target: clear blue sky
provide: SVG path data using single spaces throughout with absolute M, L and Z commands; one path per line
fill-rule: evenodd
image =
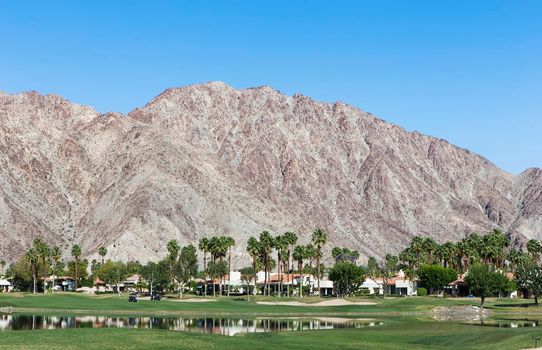
M 531 166 L 542 167 L 542 1 L 487 0 L 453 1 L 295 1 L 247 1 L 238 1 L 3 1 L 0 5 L 0 90 L 12 93 L 28 90 L 60 94 L 75 102 L 90 105 L 101 111 L 128 111 L 147 102 L 166 88 L 201 82 L 220 80 L 239 88 L 270 85 L 288 94 L 299 92 L 319 100 L 347 102 L 405 128 L 440 137 L 485 156 L 506 170 L 516 174 Z

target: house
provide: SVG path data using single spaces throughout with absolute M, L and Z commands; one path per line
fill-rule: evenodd
M 360 289 L 367 289 L 370 295 L 384 295 L 384 288 L 386 288 L 386 295 L 394 295 L 411 296 L 416 294 L 416 288 L 417 284 L 416 281 L 407 278 L 401 269 L 395 276 L 387 280 L 386 286 L 383 285 L 385 281 L 381 278 L 372 279 L 368 277 L 360 287 Z
M 55 276 L 53 275 L 46 278 L 45 277 L 45 282 L 49 289 L 49 285 L 53 290 L 60 291 L 75 291 L 75 280 L 73 277 L 69 276 Z
M 11 292 L 13 288 L 12 287 L 10 282 L 6 279 L 0 279 L 0 292 Z

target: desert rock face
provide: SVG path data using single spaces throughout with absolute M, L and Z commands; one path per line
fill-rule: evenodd
M 113 113 L 102 115 L 90 108 L 74 104 L 54 95 L 42 95 L 32 92 L 15 95 L 0 94 L 0 255 L 12 260 L 22 254 L 37 236 L 62 247 L 68 256 L 71 244 L 79 243 L 86 257 L 96 257 L 96 250 L 102 245 L 107 246 L 110 258 L 147 260 L 164 257 L 168 239 L 178 239 L 182 244 L 195 243 L 202 236 L 229 234 L 237 240 L 236 260 L 239 267 L 248 264 L 244 241 L 265 229 L 279 233 L 289 230 L 296 231 L 304 244 L 315 227 L 323 227 L 329 234 L 328 248 L 339 245 L 358 249 L 364 256 L 399 252 L 414 235 L 432 236 L 438 241 L 461 239 L 465 234 L 499 228 L 509 233 L 519 242 L 532 238 L 542 238 L 542 169 L 529 169 L 517 177 L 504 172 L 482 157 L 438 139 L 405 130 L 348 105 L 320 103 L 300 95 L 286 96 L 268 87 L 238 90 L 221 83 L 209 83 L 167 90 L 145 106 L 124 115 Z

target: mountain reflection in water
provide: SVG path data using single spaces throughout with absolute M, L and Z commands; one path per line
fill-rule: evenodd
M 365 319 L 331 318 L 320 317 L 316 318 L 254 318 L 250 319 L 205 317 L 133 317 L 99 316 L 95 315 L 89 316 L 24 315 L 10 314 L 4 315 L 0 314 L 0 331 L 51 329 L 84 328 L 125 328 L 162 329 L 185 332 L 211 333 L 231 336 L 240 333 L 274 332 L 347 328 L 358 328 L 380 326 L 385 324 L 381 321 L 369 320 Z

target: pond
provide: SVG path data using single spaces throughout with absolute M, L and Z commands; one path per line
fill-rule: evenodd
M 510 328 L 536 327 L 542 325 L 542 324 L 539 320 L 519 319 L 487 319 L 489 320 L 484 320 L 473 322 L 469 322 L 464 324 L 475 326 L 489 327 Z
M 126 317 L 90 315 L 86 316 L 0 314 L 0 331 L 81 328 L 124 328 L 161 329 L 185 332 L 213 333 L 231 336 L 240 333 L 274 332 L 347 328 L 357 328 L 383 326 L 384 322 L 374 320 L 336 317 L 330 318 L 323 317 L 307 318 L 244 318 L 190 317 Z

